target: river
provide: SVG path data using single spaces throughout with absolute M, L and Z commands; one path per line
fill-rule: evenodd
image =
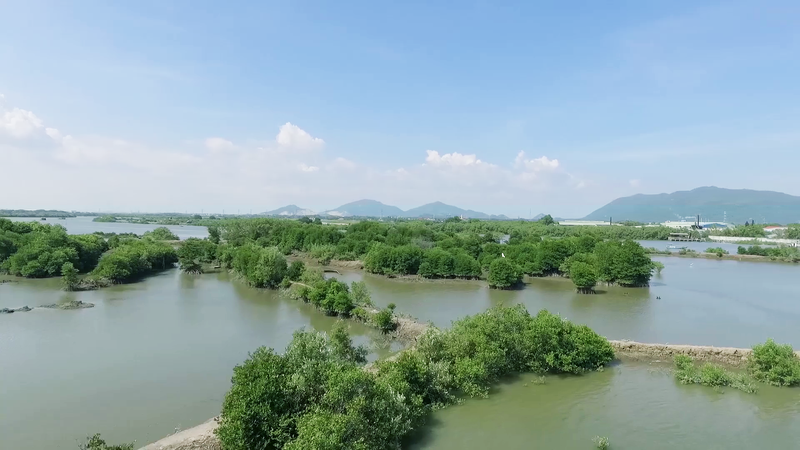
M 37 306 L 71 298 L 96 303 L 96 308 L 75 311 L 41 310 L 0 316 L 0 448 L 41 450 L 77 448 L 77 440 L 98 431 L 113 442 L 132 441 L 145 445 L 177 429 L 193 426 L 218 413 L 234 367 L 261 344 L 282 350 L 299 327 L 328 331 L 335 321 L 302 303 L 283 298 L 276 292 L 251 289 L 221 273 L 193 276 L 171 270 L 134 284 L 80 293 L 61 293 L 58 280 L 24 280 L 0 285 L 0 307 Z M 489 399 L 469 401 L 436 413 L 430 426 L 408 446 L 415 449 L 552 448 L 575 450 L 590 448 L 593 435 L 609 436 L 613 448 L 661 449 L 794 448 L 800 440 L 800 390 L 763 387 L 755 396 L 727 389 L 723 395 L 704 387 L 678 385 L 662 365 L 627 362 L 581 377 L 547 377 L 545 385 L 534 385 L 529 375 L 500 386 Z M 397 310 L 444 327 L 459 318 L 499 304 L 524 304 L 531 312 L 544 308 L 591 327 L 611 339 L 747 347 L 771 337 L 800 347 L 800 284 L 793 282 L 800 267 L 784 264 L 659 257 L 666 267 L 647 289 L 599 288 L 598 295 L 578 295 L 567 279 L 528 279 L 522 291 L 492 291 L 482 282 L 409 282 L 346 271 L 340 278 L 365 281 L 379 307 L 394 301 Z M 349 326 L 357 342 L 372 345 L 374 359 L 391 353 L 375 331 L 354 323 Z M 133 224 L 98 224 L 88 221 L 84 233 L 109 225 L 117 232 L 131 231 Z
M 253 289 L 231 280 L 227 274 L 185 275 L 175 269 L 150 277 L 139 283 L 79 293 L 61 293 L 59 280 L 24 280 L 0 285 L 0 307 L 36 306 L 73 298 L 96 304 L 94 308 L 71 311 L 36 309 L 30 312 L 0 315 L 0 449 L 38 450 L 77 449 L 77 440 L 98 431 L 115 442 L 136 440 L 142 445 L 166 436 L 179 427 L 191 427 L 219 413 L 224 395 L 229 387 L 233 367 L 246 359 L 249 352 L 262 345 L 283 350 L 297 328 L 329 331 L 335 321 L 305 304 L 281 297 L 277 292 Z M 388 354 L 377 331 L 352 322 L 349 329 L 359 343 L 374 344 L 374 357 Z
M 193 237 L 198 238 L 204 238 L 208 236 L 207 228 L 203 226 L 179 225 L 137 224 L 129 223 L 107 222 L 93 222 L 94 216 L 80 216 L 62 219 L 54 218 L 47 218 L 46 222 L 35 218 L 7 217 L 6 218 L 13 221 L 29 222 L 32 221 L 47 224 L 64 226 L 69 234 L 90 234 L 98 231 L 106 233 L 134 233 L 140 235 L 148 231 L 151 231 L 159 227 L 167 227 L 181 239 Z

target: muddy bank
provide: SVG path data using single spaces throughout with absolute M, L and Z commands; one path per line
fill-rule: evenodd
M 654 257 L 676 257 L 694 259 L 702 258 L 703 259 L 726 260 L 761 262 L 790 262 L 781 259 L 767 256 L 755 255 L 724 254 L 720 257 L 716 253 L 694 252 L 690 252 L 685 254 L 675 253 L 650 253 L 649 256 Z
M 723 364 L 736 367 L 744 366 L 753 349 L 745 348 L 722 347 L 687 345 L 642 343 L 623 340 L 609 340 L 615 351 L 617 357 L 648 361 L 669 361 L 676 355 L 682 354 L 690 356 L 697 360 Z M 794 353 L 800 358 L 800 350 Z
M 197 426 L 181 431 L 141 448 L 140 450 L 221 450 L 221 444 L 214 432 L 218 426 L 218 417 L 215 417 Z
M 11 314 L 17 312 L 28 312 L 37 309 L 54 309 L 67 310 L 91 308 L 96 306 L 92 303 L 74 300 L 68 302 L 45 305 L 34 307 L 24 306 L 17 308 L 0 308 L 0 314 Z

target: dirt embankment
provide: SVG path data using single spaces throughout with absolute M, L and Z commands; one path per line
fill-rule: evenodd
M 610 340 L 610 344 L 614 347 L 617 357 L 648 361 L 659 360 L 670 361 L 675 355 L 684 354 L 698 360 L 739 367 L 745 365 L 753 349 L 743 348 L 685 345 L 640 343 L 632 341 L 620 340 Z M 796 352 L 800 358 L 800 350 Z

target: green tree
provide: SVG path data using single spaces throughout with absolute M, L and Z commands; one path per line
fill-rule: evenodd
M 148 231 L 143 234 L 143 238 L 149 238 L 157 241 L 170 240 L 176 241 L 181 239 L 175 234 L 167 227 L 159 227 L 151 231 Z
M 594 288 L 597 282 L 597 275 L 595 267 L 584 262 L 578 261 L 573 263 L 570 267 L 569 275 L 571 279 L 580 293 L 590 293 L 594 291 Z
M 78 271 L 71 262 L 67 262 L 62 265 L 61 271 L 62 277 L 62 285 L 64 290 L 69 291 L 73 291 L 77 289 L 79 281 L 78 275 Z
M 287 271 L 286 277 L 292 281 L 298 281 L 305 271 L 305 264 L 301 261 L 293 261 L 289 267 Z
M 551 215 L 548 214 L 543 217 L 536 222 L 538 222 L 544 225 L 552 225 L 556 224 L 555 220 L 553 219 Z
M 220 238 L 221 236 L 219 227 L 213 226 L 209 226 L 208 229 L 209 237 L 209 241 L 210 241 L 215 244 L 219 244 L 220 242 Z
M 509 289 L 519 284 L 522 280 L 521 272 L 517 266 L 506 258 L 502 258 L 495 259 L 490 265 L 488 277 L 488 283 L 491 288 L 502 289 Z

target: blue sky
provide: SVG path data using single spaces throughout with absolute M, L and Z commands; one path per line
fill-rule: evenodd
M 2 2 L 0 20 L 0 181 L 0 207 L 170 211 L 268 210 L 291 203 L 313 209 L 327 209 L 365 197 L 408 208 L 436 200 L 486 212 L 520 216 L 542 212 L 579 218 L 618 196 L 678 191 L 705 185 L 774 190 L 800 195 L 797 172 L 800 161 L 800 3 L 795 1 L 499 2 L 373 2 L 48 1 Z

